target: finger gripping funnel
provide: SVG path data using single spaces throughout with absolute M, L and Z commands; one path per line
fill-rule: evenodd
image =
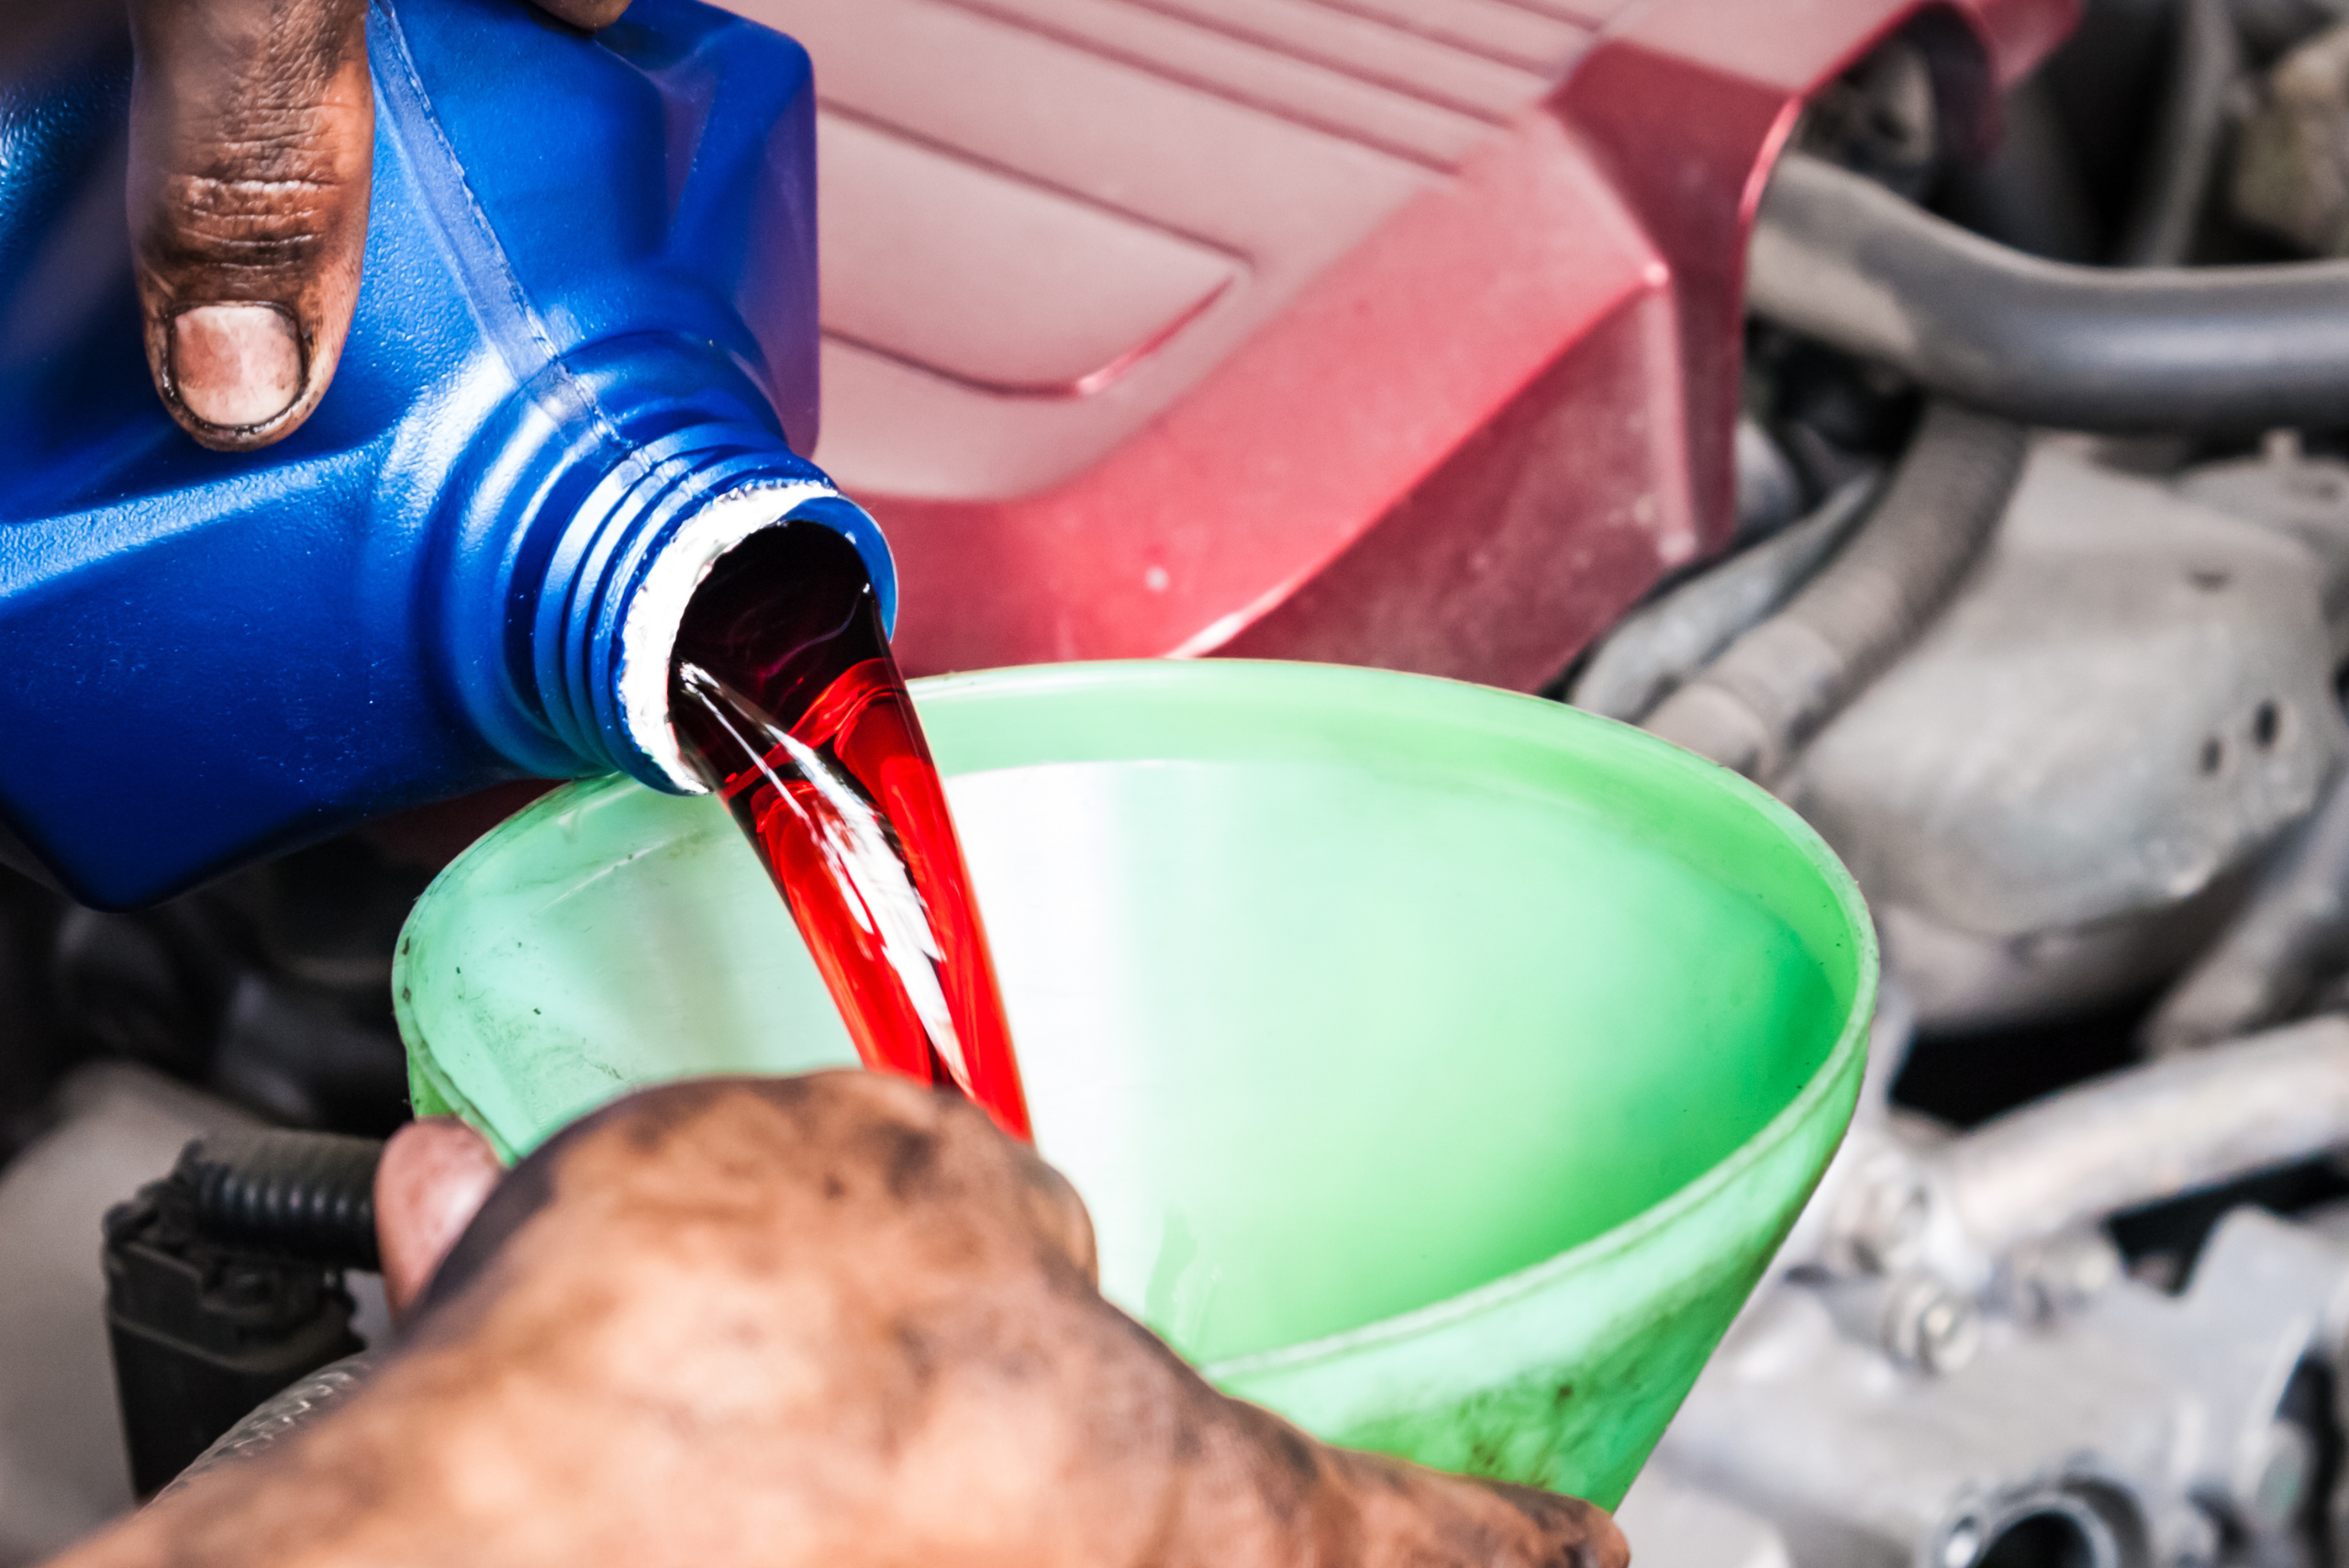
M 1235 1392 L 1335 1440 L 1616 1503 L 1776 1249 L 1842 1136 L 1859 1083 L 1876 970 L 1873 938 L 1856 889 L 1822 843 L 1783 806 L 1737 777 L 1631 729 L 1532 698 L 1378 671 L 1224 662 L 1041 667 L 917 684 L 915 695 L 955 806 L 1022 1056 L 1040 1146 L 1078 1184 L 1097 1220 L 1106 1291 Z M 550 795 L 474 847 L 417 905 L 394 982 L 419 1112 L 455 1109 L 514 1155 L 630 1087 L 682 1076 L 849 1065 L 855 1058 L 787 915 L 721 806 L 607 779 Z

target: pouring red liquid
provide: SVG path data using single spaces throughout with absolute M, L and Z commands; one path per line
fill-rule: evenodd
M 672 672 L 671 711 L 686 756 L 728 806 L 780 889 L 867 1066 L 961 1089 L 1010 1135 L 1030 1140 L 1029 1116 L 988 947 L 942 787 L 884 631 L 877 595 L 855 548 L 828 527 L 801 522 L 760 531 L 722 559 L 695 595 L 682 626 Z

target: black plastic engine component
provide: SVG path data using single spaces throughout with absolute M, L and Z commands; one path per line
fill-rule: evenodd
M 364 1140 L 283 1131 L 217 1137 L 190 1143 L 173 1173 L 108 1213 L 105 1227 L 106 1316 L 134 1486 L 142 1498 L 162 1487 L 254 1407 L 316 1369 L 365 1348 L 351 1328 L 353 1302 L 342 1284 L 344 1269 L 376 1267 L 371 1184 L 382 1145 Z

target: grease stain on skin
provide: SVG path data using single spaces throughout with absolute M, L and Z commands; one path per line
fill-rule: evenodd
M 891 1197 L 903 1201 L 927 1189 L 931 1184 L 938 1160 L 938 1136 L 933 1132 L 899 1124 L 886 1124 L 874 1129 L 872 1140 L 880 1146 L 886 1186 Z

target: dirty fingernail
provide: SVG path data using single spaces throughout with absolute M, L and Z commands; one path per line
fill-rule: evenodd
M 232 429 L 262 425 L 291 407 L 302 392 L 302 353 L 296 328 L 289 314 L 278 306 L 262 304 L 217 304 L 188 308 L 173 319 L 171 350 L 173 382 L 181 403 L 193 417 L 215 427 Z

